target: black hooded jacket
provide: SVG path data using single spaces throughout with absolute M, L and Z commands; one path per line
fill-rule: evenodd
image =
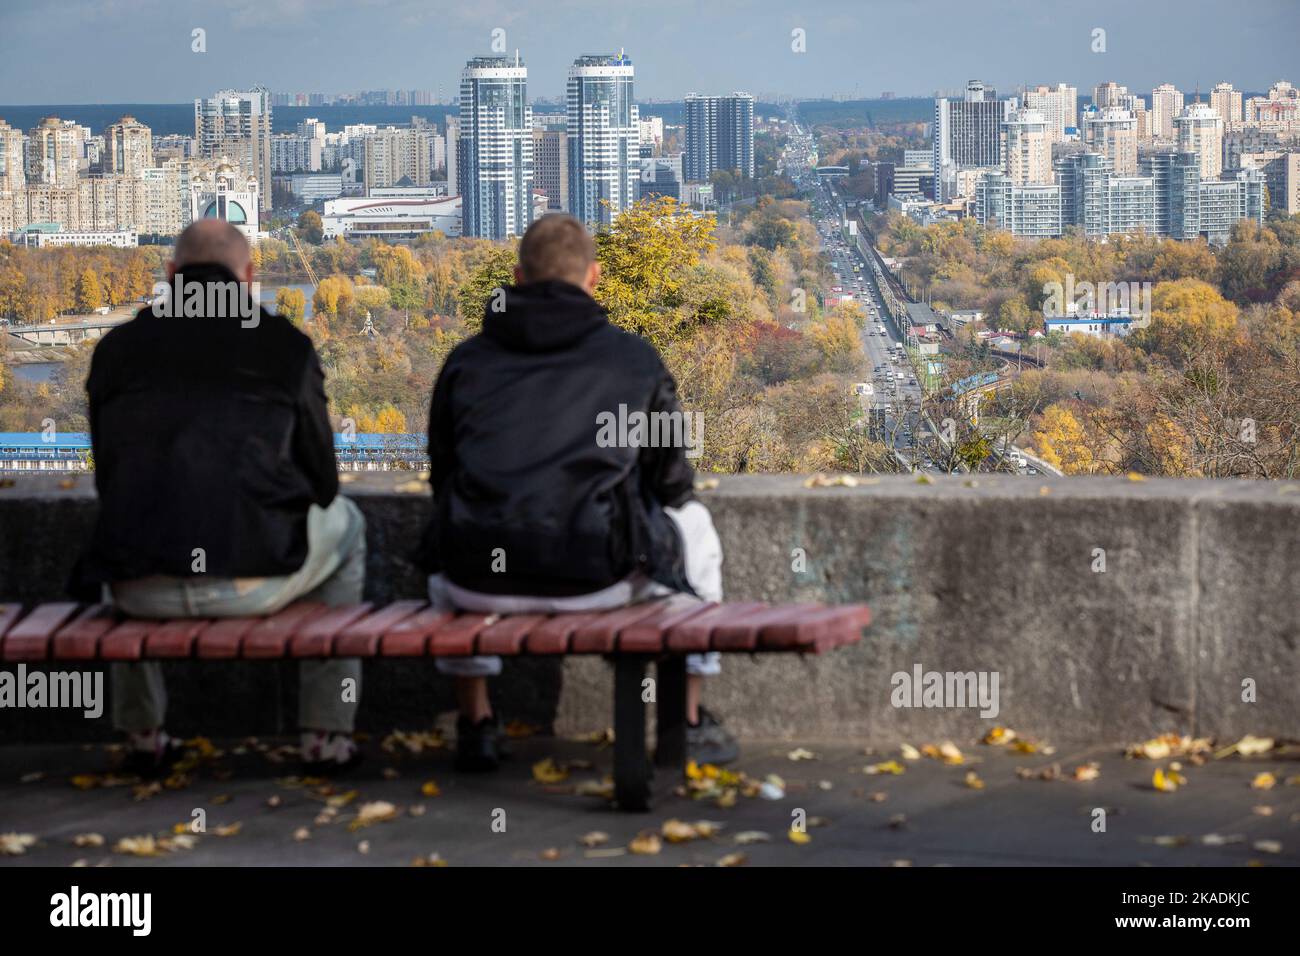
M 610 324 L 604 309 L 582 290 L 559 280 L 507 288 L 502 311 L 486 308 L 482 332 L 459 345 L 449 356 L 434 387 L 429 420 L 429 451 L 435 504 L 433 521 L 425 539 L 426 565 L 462 587 L 487 593 L 556 596 L 587 593 L 608 586 L 637 569 L 677 590 L 690 590 L 683 572 L 681 542 L 663 506 L 680 506 L 693 496 L 693 472 L 682 447 L 632 447 L 600 437 L 600 421 L 626 414 L 680 413 L 674 381 L 651 344 Z
M 134 319 L 110 331 L 95 348 L 87 385 L 99 513 L 91 544 L 74 575 L 73 588 L 83 593 L 87 584 L 156 575 L 188 576 L 200 569 L 218 578 L 286 575 L 300 568 L 307 556 L 307 512 L 312 503 L 327 507 L 338 490 L 337 466 L 320 365 L 310 339 L 284 318 L 263 310 L 256 317 L 159 317 L 147 306 Z M 221 266 L 189 266 L 184 271 L 185 282 L 234 282 L 236 277 Z

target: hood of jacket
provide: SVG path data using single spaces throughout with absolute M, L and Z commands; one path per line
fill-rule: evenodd
M 482 334 L 508 349 L 524 352 L 545 352 L 568 347 L 608 322 L 607 311 L 582 289 L 562 280 L 548 280 L 505 288 L 504 309 L 495 312 L 490 299 L 485 309 Z

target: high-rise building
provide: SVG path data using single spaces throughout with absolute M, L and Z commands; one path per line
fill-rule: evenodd
M 1175 136 L 1174 119 L 1181 114 L 1184 107 L 1184 94 L 1171 84 L 1166 83 L 1156 87 L 1151 94 L 1151 134 L 1153 138 L 1165 140 L 1171 139 Z
M 1142 157 L 1141 163 L 1142 173 L 1153 180 L 1155 207 L 1154 211 L 1155 231 L 1161 235 L 1181 240 L 1196 239 L 1200 226 L 1199 197 L 1200 174 L 1199 160 L 1195 153 L 1165 150 Z
M 1243 102 L 1242 93 L 1234 89 L 1231 83 L 1224 82 L 1216 85 L 1210 95 L 1210 106 L 1221 116 L 1226 128 L 1241 124 L 1243 116 Z
M 1100 110 L 1110 106 L 1119 106 L 1128 109 L 1131 95 L 1125 86 L 1118 84 L 1113 81 L 1108 81 L 1093 88 L 1092 105 L 1095 109 Z
M 4 120 L 0 120 L 0 193 L 17 193 L 24 189 L 26 180 L 22 131 L 8 125 Z
M 362 140 L 362 167 L 364 180 L 368 188 L 393 186 L 405 178 L 412 185 L 426 186 L 433 181 L 436 157 L 439 152 L 436 131 L 431 127 L 399 127 L 387 126 L 367 135 Z
M 1061 186 L 1054 184 L 1042 183 L 1026 184 L 1016 183 L 1006 174 L 990 173 L 979 180 L 975 193 L 975 215 L 978 222 L 1011 231 L 1014 235 L 1035 238 L 1048 238 L 1060 236 L 1062 232 Z
M 569 205 L 568 156 L 567 132 L 562 123 L 533 129 L 534 173 L 534 186 L 546 194 L 548 211 L 566 211 Z
M 1011 108 L 1013 101 L 998 101 L 995 90 L 978 81 L 970 80 L 962 99 L 936 97 L 932 144 L 933 166 L 940 201 L 945 201 L 953 195 L 951 183 L 957 170 L 976 167 L 993 168 L 1002 166 L 1001 140 L 1003 123 Z
M 639 120 L 640 135 L 639 145 L 643 147 L 648 146 L 652 147 L 652 156 L 657 154 L 662 147 L 664 136 L 664 125 L 662 117 L 654 116 Z
M 46 117 L 29 133 L 27 162 L 31 180 L 36 183 L 68 188 L 76 187 L 84 156 L 84 144 L 89 138 L 89 130 L 70 121 L 62 121 L 55 117 Z
M 1236 164 L 1233 170 L 1248 168 L 1258 169 L 1263 173 L 1268 196 L 1268 208 L 1280 210 L 1290 217 L 1300 211 L 1300 152 L 1275 149 L 1255 152 L 1241 152 L 1235 155 Z
M 1222 171 L 1223 137 L 1224 120 L 1216 111 L 1205 103 L 1194 103 L 1184 108 L 1174 121 L 1175 133 L 1180 150 L 1198 154 L 1202 180 L 1216 180 Z
M 633 93 L 634 68 L 629 56 L 621 51 L 617 54 L 590 55 L 578 57 L 570 68 L 567 85 L 567 116 L 570 213 L 591 227 L 610 224 L 636 200 L 640 175 L 639 140 L 639 112 Z
M 1040 112 L 1046 120 L 1046 130 L 1049 143 L 1056 143 L 1064 141 L 1066 128 L 1076 128 L 1078 120 L 1077 89 L 1060 82 L 1055 88 L 1041 85 L 1024 91 L 1024 107 Z
M 1005 134 L 1005 172 L 1011 183 L 1016 185 L 1035 184 L 1049 184 L 1053 182 L 1051 147 L 1046 118 L 1036 110 L 1024 108 L 1015 110 L 1010 114 L 1004 124 Z
M 686 96 L 684 114 L 685 123 L 684 174 L 689 182 L 708 182 L 715 170 L 737 171 L 745 178 L 754 177 L 754 97 L 745 93 L 734 93 L 729 96 L 706 96 L 692 93 Z
M 1092 150 L 1103 154 L 1109 158 L 1114 176 L 1131 176 L 1137 174 L 1138 144 L 1137 121 L 1131 111 L 1114 106 L 1108 106 L 1098 110 L 1085 111 L 1083 123 L 1084 140 Z
M 523 234 L 532 221 L 534 166 L 531 106 L 527 103 L 527 69 L 517 51 L 514 57 L 492 56 L 471 58 L 462 72 L 456 168 L 458 191 L 462 198 L 462 235 L 496 240 Z
M 247 192 L 256 196 L 263 212 L 271 209 L 271 142 L 272 120 L 271 93 L 263 87 L 255 87 L 249 91 L 221 90 L 212 97 L 195 99 L 195 137 L 199 156 L 206 159 L 224 160 L 237 165 L 242 176 L 256 178 Z
M 1253 97 L 1246 103 L 1244 121 L 1271 130 L 1295 131 L 1300 128 L 1300 90 L 1287 81 L 1279 81 L 1262 97 Z
M 104 166 L 106 172 L 137 176 L 142 170 L 153 166 L 152 131 L 132 116 L 123 116 L 118 122 L 109 125 L 105 131 L 105 157 Z
M 450 115 L 445 118 L 446 130 L 446 173 L 448 196 L 454 197 L 459 195 L 458 150 L 459 132 L 459 119 Z

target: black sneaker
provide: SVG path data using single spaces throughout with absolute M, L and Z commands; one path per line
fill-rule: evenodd
M 330 759 L 311 761 L 300 761 L 300 775 L 307 777 L 331 777 L 346 774 L 360 765 L 363 761 L 362 751 L 358 749 L 344 760 Z
M 500 759 L 500 751 L 498 742 L 499 730 L 495 717 L 487 717 L 474 724 L 465 715 L 459 715 L 457 722 L 457 747 L 454 767 L 457 771 L 468 772 L 489 772 L 498 770 Z
M 183 742 L 173 738 L 169 738 L 161 751 L 154 751 L 129 748 L 120 768 L 124 773 L 136 775 L 146 779 L 151 779 L 171 775 L 176 764 L 185 756 L 185 748 Z
M 739 746 L 735 738 L 726 731 L 719 719 L 704 708 L 699 707 L 699 723 L 694 725 L 687 724 L 687 758 L 699 765 L 707 764 L 722 765 L 736 760 L 739 755 Z

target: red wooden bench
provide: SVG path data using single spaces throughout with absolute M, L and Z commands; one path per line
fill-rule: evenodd
M 42 603 L 24 614 L 21 604 L 0 604 L 0 662 L 73 662 L 202 659 L 208 660 L 343 657 L 428 657 L 488 654 L 507 656 L 583 654 L 604 654 L 614 661 L 615 797 L 621 809 L 649 810 L 655 765 L 680 775 L 686 759 L 685 655 L 696 651 L 820 653 L 858 640 L 871 618 L 865 605 L 830 606 L 813 604 L 711 603 L 684 596 L 675 597 L 603 612 L 506 616 L 436 611 L 420 600 L 404 600 L 380 608 L 368 603 L 337 608 L 299 602 L 265 618 L 146 620 L 121 617 L 109 604 Z M 646 714 L 641 685 L 649 662 L 656 663 L 657 743 L 652 766 L 646 746 Z

